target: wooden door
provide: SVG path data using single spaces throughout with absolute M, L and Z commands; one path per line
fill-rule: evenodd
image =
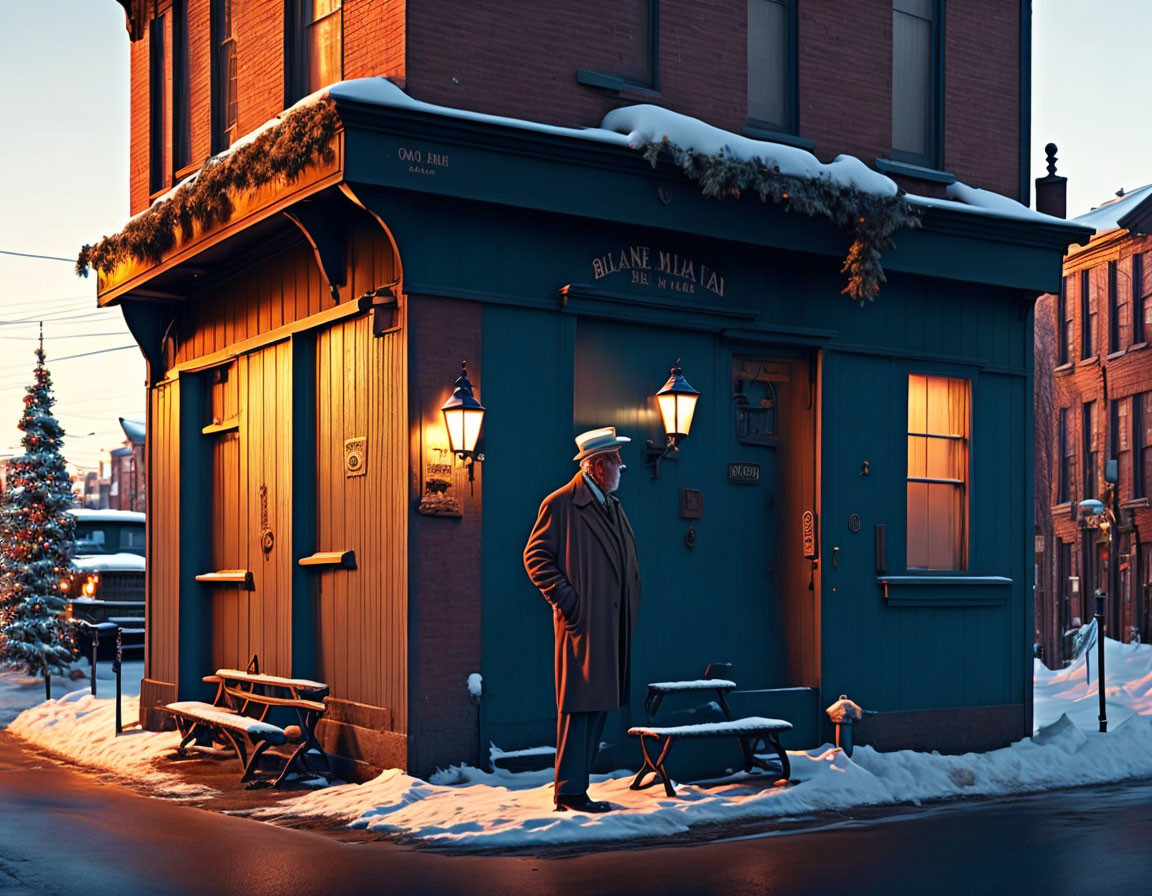
M 208 375 L 211 400 L 203 437 L 210 440 L 210 540 L 213 571 L 248 571 L 251 575 L 251 588 L 239 582 L 212 586 L 212 661 L 215 667 L 244 667 L 254 654 L 259 656 L 261 670 L 275 674 L 291 675 L 291 421 L 291 346 L 286 341 L 244 355 Z

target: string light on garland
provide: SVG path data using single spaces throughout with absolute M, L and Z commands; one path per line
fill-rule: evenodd
M 726 149 L 712 155 L 677 146 L 665 137 L 660 141 L 648 142 L 643 155 L 655 167 L 660 157 L 666 155 L 692 180 L 698 184 L 705 196 L 738 198 L 748 191 L 756 194 L 762 202 L 771 202 L 807 215 L 826 217 L 840 227 L 851 227 L 853 239 L 840 270 L 849 277 L 842 292 L 863 305 L 873 299 L 886 279 L 881 262 L 881 251 L 895 246 L 890 236 L 899 229 L 919 227 L 919 211 L 909 204 L 903 194 L 878 195 L 837 183 L 825 177 L 804 178 L 782 174 L 778 167 L 770 166 L 758 158 L 746 159 L 737 157 Z

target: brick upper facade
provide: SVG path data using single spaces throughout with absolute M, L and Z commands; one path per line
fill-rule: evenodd
M 1152 577 L 1152 384 L 1152 237 L 1113 229 L 1097 235 L 1087 246 L 1073 249 L 1064 261 L 1064 295 L 1042 295 L 1036 305 L 1036 525 L 1044 547 L 1037 555 L 1037 629 L 1049 666 L 1057 666 L 1071 644 L 1062 634 L 1076 621 L 1089 622 L 1093 611 L 1092 593 L 1099 588 L 1107 593 L 1105 623 L 1108 636 L 1121 641 L 1149 638 L 1148 583 Z M 1076 506 L 1086 498 L 1109 499 L 1104 465 L 1113 456 L 1118 462 L 1118 502 L 1120 521 L 1111 552 L 1119 563 L 1117 581 L 1110 581 L 1106 569 L 1098 568 L 1094 555 L 1095 533 L 1086 538 L 1076 519 Z M 1085 333 L 1085 311 L 1096 320 Z
M 658 91 L 618 91 L 577 83 L 577 70 L 614 74 L 637 53 L 637 41 L 618 0 L 585 0 L 579 3 L 508 0 L 495 4 L 463 4 L 446 0 L 344 0 L 342 14 L 344 78 L 380 75 L 393 79 L 418 100 L 566 126 L 597 126 L 609 109 L 632 103 L 652 102 L 738 133 L 747 126 L 747 0 L 663 0 L 659 4 Z M 847 152 L 870 163 L 890 153 L 893 19 L 891 0 L 797 0 L 797 133 L 823 162 Z M 1014 197 L 1019 196 L 1020 84 L 1021 3 L 1008 0 L 970 0 L 940 5 L 944 9 L 942 168 L 962 181 Z M 285 97 L 285 3 L 268 0 L 232 0 L 237 66 L 237 134 L 248 133 L 282 110 Z M 188 103 L 192 170 L 211 154 L 211 0 L 186 0 L 188 47 Z M 150 35 L 146 26 L 132 48 L 131 210 L 137 213 L 149 203 Z M 901 178 L 901 185 L 919 193 L 940 193 L 939 184 Z M 163 0 L 153 6 L 178 14 L 182 4 Z

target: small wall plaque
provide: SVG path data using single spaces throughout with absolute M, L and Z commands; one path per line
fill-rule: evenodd
M 346 440 L 344 444 L 345 450 L 346 477 L 361 476 L 366 475 L 366 437 Z
M 817 517 L 814 511 L 804 511 L 802 515 L 802 556 L 807 559 L 817 559 L 818 555 L 817 538 Z
M 755 463 L 733 462 L 728 462 L 728 481 L 732 483 L 758 485 L 760 481 L 760 464 Z
M 703 514 L 703 504 L 702 491 L 695 489 L 682 489 L 680 497 L 680 515 L 682 519 L 701 519 Z

